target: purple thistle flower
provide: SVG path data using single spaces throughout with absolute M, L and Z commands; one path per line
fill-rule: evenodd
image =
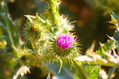
M 56 41 L 58 46 L 59 46 L 64 50 L 68 48 L 72 48 L 72 44 L 77 40 L 71 35 L 70 36 L 68 32 L 66 35 L 58 35 L 58 39 Z

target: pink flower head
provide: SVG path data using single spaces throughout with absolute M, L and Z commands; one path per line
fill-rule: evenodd
M 77 40 L 71 35 L 70 36 L 68 32 L 66 35 L 58 35 L 58 39 L 56 41 L 58 46 L 59 46 L 64 50 L 67 48 L 72 48 L 72 44 Z

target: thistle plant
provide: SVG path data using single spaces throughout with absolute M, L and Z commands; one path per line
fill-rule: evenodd
M 72 31 L 74 27 L 68 20 L 67 18 L 64 18 L 64 16 L 60 14 L 58 10 L 59 10 L 59 4 L 62 3 L 58 0 L 47 0 L 45 1 L 49 4 L 49 8 L 46 12 L 49 12 L 50 17 L 46 15 L 45 12 L 44 12 L 41 17 L 37 14 L 36 16 L 30 16 L 26 15 L 28 19 L 28 21 L 24 30 L 24 36 L 26 40 L 31 41 L 31 43 L 36 43 L 37 41 L 37 44 L 35 44 L 36 48 L 37 49 L 32 50 L 34 53 L 36 57 L 30 55 L 33 59 L 28 59 L 32 61 L 27 62 L 29 63 L 33 62 L 37 59 L 40 62 L 38 63 L 46 64 L 46 63 L 48 64 L 56 62 L 59 64 L 59 69 L 58 73 L 60 73 L 63 66 L 69 63 L 71 64 L 78 69 L 79 74 L 81 79 L 86 79 L 90 76 L 86 75 L 87 73 L 88 72 L 83 72 L 82 68 L 81 63 L 85 62 L 104 65 L 108 66 L 112 66 L 115 65 L 115 62 L 113 62 L 108 59 L 104 59 L 97 55 L 100 52 L 96 52 L 96 55 L 88 55 L 93 58 L 92 59 L 86 56 L 80 56 L 80 51 L 78 46 L 80 46 L 81 45 L 77 42 L 78 40 L 75 35 L 69 31 Z M 43 43 L 43 48 L 42 46 L 38 46 L 38 44 L 42 43 L 42 41 L 46 41 L 44 42 Z M 97 71 L 95 72 L 99 72 L 97 74 L 99 73 L 100 67 L 101 66 L 97 66 Z M 111 56 L 106 53 L 103 54 L 106 56 Z M 107 63 L 103 63 L 106 61 L 107 61 Z M 85 67 L 84 69 L 88 67 L 83 66 Z M 102 51 L 105 52 L 106 50 Z M 42 61 L 42 62 L 40 61 L 41 59 Z M 45 19 L 40 19 L 43 18 Z M 71 65 L 70 66 L 71 68 Z
M 74 29 L 73 28 L 72 24 L 71 26 L 67 19 L 60 15 L 58 10 L 59 4 L 60 2 L 56 0 L 57 1 L 49 0 L 45 1 L 48 3 L 50 8 L 49 9 L 50 14 L 51 12 L 51 16 L 48 17 L 44 15 L 43 13 L 41 18 L 37 13 L 36 16 L 26 15 L 25 16 L 27 17 L 27 21 L 25 25 L 24 32 L 24 34 L 23 35 L 26 41 L 27 42 L 31 42 L 31 46 L 33 46 L 33 48 L 32 52 L 34 52 L 35 56 L 37 55 L 39 61 L 40 58 L 43 62 L 41 63 L 45 64 L 47 62 L 51 63 L 52 61 L 60 64 L 59 67 L 59 73 L 64 63 L 67 63 L 67 61 L 71 63 L 74 58 L 78 56 L 79 50 L 77 47 L 78 44 L 77 44 L 75 35 L 69 32 Z M 42 19 L 42 17 L 44 17 L 47 19 Z M 43 43 L 42 46 L 39 44 Z M 43 42 L 44 40 L 44 44 Z M 31 62 L 30 60 L 29 62 Z
M 53 65 L 56 63 L 59 65 L 55 67 L 59 68 L 57 69 L 59 70 L 55 72 L 55 75 L 61 75 L 62 71 L 66 66 L 67 68 L 67 73 L 71 72 L 71 73 L 75 79 L 96 79 L 100 78 L 102 79 L 107 79 L 107 77 L 110 79 L 112 78 L 112 75 L 117 68 L 118 70 L 119 64 L 119 56 L 118 49 L 119 51 L 118 36 L 118 21 L 116 21 L 116 29 L 117 29 L 113 37 L 111 37 L 107 35 L 110 39 L 107 43 L 103 44 L 100 43 L 100 47 L 101 46 L 98 50 L 94 51 L 93 50 L 93 44 L 91 48 L 86 51 L 86 55 L 81 55 L 80 52 L 81 47 L 81 43 L 78 42 L 79 40 L 76 36 L 72 31 L 74 31 L 74 25 L 67 19 L 69 18 L 64 16 L 66 15 L 60 15 L 59 8 L 61 1 L 59 0 L 45 0 L 43 1 L 47 2 L 49 8 L 42 13 L 40 14 L 36 13 L 36 15 L 25 15 L 26 19 L 25 26 L 23 30 L 23 36 L 24 40 L 21 40 L 21 38 L 18 39 L 15 25 L 14 24 L 8 15 L 7 7 L 4 1 L 0 1 L 0 17 L 3 17 L 2 19 L 0 18 L 0 27 L 1 25 L 0 30 L 2 29 L 2 31 L 0 31 L 0 59 L 3 63 L 5 61 L 5 64 L 10 65 L 8 69 L 10 70 L 10 73 L 4 78 L 7 78 L 9 74 L 10 75 L 12 79 L 14 79 L 23 78 L 25 74 L 30 73 L 30 68 L 34 67 L 39 68 L 41 68 L 41 66 L 48 68 L 49 65 Z M 111 67 L 111 70 L 109 70 L 109 76 L 107 76 L 107 73 L 101 68 L 102 66 Z M 0 72 L 0 77 L 1 79 L 1 75 L 6 74 Z M 114 22 L 115 18 L 111 17 L 113 21 L 110 22 Z M 10 30 L 15 28 L 15 31 Z M 54 74 L 54 70 L 52 68 L 52 71 Z M 2 37 L 2 33 L 6 33 L 3 35 Z M 2 60 L 2 58 L 5 59 L 6 60 Z M 48 77 L 49 79 L 49 73 L 48 75 L 47 79 Z M 31 44 L 29 46 L 28 42 L 29 43 Z M 103 71 L 105 74 L 102 74 Z M 106 78 L 104 76 L 106 75 Z

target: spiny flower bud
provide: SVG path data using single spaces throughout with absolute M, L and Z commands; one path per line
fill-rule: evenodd
M 24 36 L 27 41 L 35 42 L 40 40 L 39 39 L 43 38 L 40 36 L 44 36 L 40 34 L 43 34 L 45 30 L 44 27 L 44 23 L 45 23 L 38 15 L 37 13 L 36 16 L 34 16 L 26 15 L 27 19 L 28 19 L 25 25 L 24 32 Z
M 34 26 L 28 26 L 30 27 L 26 27 L 24 30 L 24 36 L 26 40 L 27 38 L 27 41 L 38 41 L 39 40 L 41 36 L 41 32 L 39 28 L 37 28 Z
M 73 36 L 68 33 L 65 35 L 59 35 L 58 37 L 54 42 L 52 46 L 53 46 L 53 49 L 54 51 L 57 55 L 62 57 L 67 56 L 71 54 L 73 54 L 73 49 L 77 47 L 75 45 L 76 39 L 73 37 L 75 36 Z

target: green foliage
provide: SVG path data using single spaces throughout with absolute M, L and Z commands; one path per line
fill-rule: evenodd
M 93 64 L 83 64 L 84 73 L 86 74 L 87 78 L 88 79 L 97 79 L 99 76 L 100 66 Z
M 59 10 L 60 0 L 45 0 L 47 3 L 49 8 L 41 14 L 39 16 L 37 12 L 35 16 L 31 15 L 24 15 L 27 19 L 23 32 L 23 38 L 25 38 L 25 40 L 20 40 L 21 37 L 22 39 L 22 35 L 20 36 L 18 32 L 19 28 L 12 20 L 8 11 L 7 5 L 4 1 L 0 1 L 0 69 L 0 78 L 3 79 L 9 79 L 11 76 L 11 79 L 23 79 L 25 74 L 31 70 L 30 68 L 34 67 L 41 68 L 41 66 L 45 67 L 52 71 L 59 79 L 74 79 L 72 78 L 79 79 L 96 79 L 100 78 L 100 73 L 98 73 L 102 70 L 102 66 L 110 67 L 113 68 L 106 72 L 112 72 L 107 75 L 111 79 L 113 74 L 118 67 L 119 65 L 119 60 L 118 51 L 115 51 L 116 49 L 119 50 L 119 40 L 118 21 L 111 15 L 111 21 L 108 22 L 116 25 L 115 29 L 117 29 L 113 37 L 107 36 L 111 39 L 106 42 L 107 43 L 101 44 L 99 45 L 101 46 L 96 52 L 92 51 L 87 52 L 90 54 L 83 55 L 79 54 L 80 52 L 79 48 L 80 44 L 76 42 L 72 44 L 72 48 L 68 48 L 64 50 L 59 46 L 58 46 L 56 41 L 58 37 L 59 34 L 65 34 L 72 31 L 74 26 L 69 22 L 68 18 L 63 15 L 60 15 Z M 96 4 L 95 6 L 99 8 L 103 7 L 105 9 L 109 9 L 107 10 L 107 14 L 112 14 L 113 12 L 117 14 L 118 16 L 118 12 L 117 10 L 119 6 L 117 5 L 118 0 L 108 0 L 100 1 L 102 0 L 96 1 L 98 0 L 93 1 L 89 1 L 85 1 L 92 3 L 94 6 L 94 2 Z M 45 71 L 42 72 L 48 75 L 49 78 L 48 70 L 47 74 Z M 62 75 L 64 74 L 68 76 L 66 76 Z M 43 67 L 41 70 L 44 70 Z M 73 33 L 69 33 L 72 34 L 73 36 Z M 52 66 L 49 68 L 47 67 Z M 77 41 L 79 40 L 78 38 Z
M 104 58 L 106 58 L 106 55 L 103 54 L 103 52 L 106 52 L 112 49 L 113 44 L 114 46 L 114 41 L 113 40 L 109 40 L 109 42 L 105 43 L 104 46 L 101 47 L 96 53 L 103 57 Z

